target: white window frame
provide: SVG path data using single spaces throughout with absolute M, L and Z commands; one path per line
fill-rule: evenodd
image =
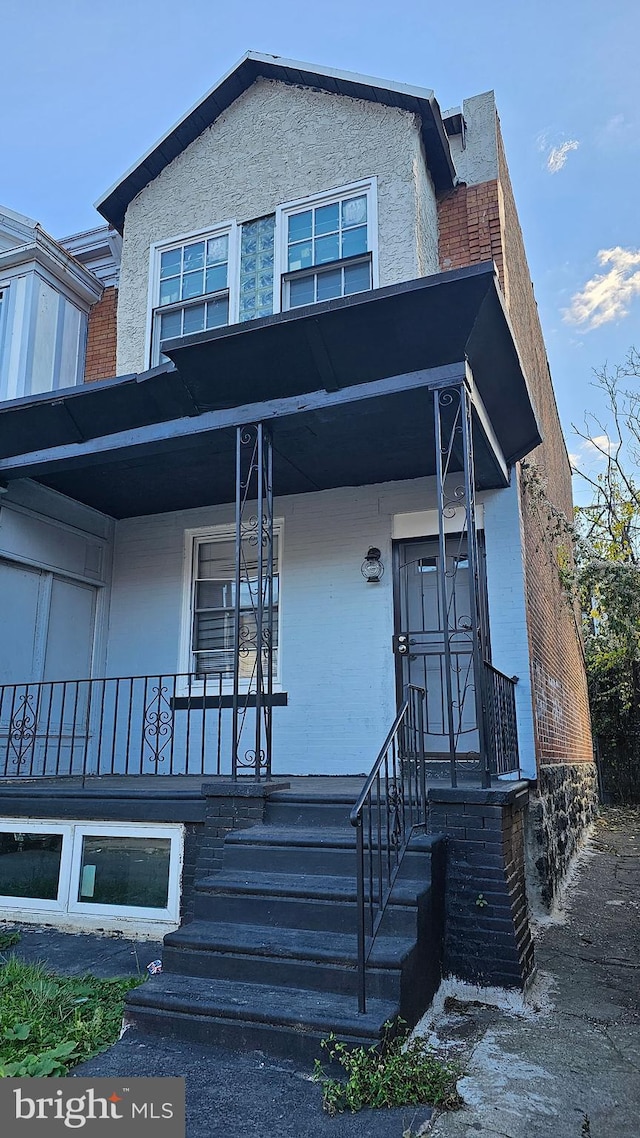
M 0 830 L 4 833 L 18 834 L 23 833 L 39 836 L 50 835 L 63 835 L 57 894 L 56 899 L 33 898 L 13 895 L 0 895 L 0 908 L 11 913 L 20 910 L 31 910 L 63 913 L 66 908 L 69 890 L 72 850 L 70 825 L 42 820 L 37 822 L 20 818 L 12 819 L 4 818 L 0 824 Z
M 218 294 L 203 294 L 203 297 L 195 297 L 183 303 L 177 302 L 170 307 L 177 309 L 200 302 L 208 295 L 219 295 L 224 291 L 228 292 L 229 310 L 227 326 L 238 323 L 239 319 L 240 240 L 241 226 L 232 218 L 207 228 L 177 235 L 165 240 L 153 243 L 150 248 L 148 301 L 147 306 L 146 339 L 148 346 L 148 366 L 151 368 L 159 365 L 159 341 L 156 347 L 155 330 L 161 311 L 171 306 L 161 306 L 156 302 L 159 295 L 161 254 L 170 250 L 198 240 L 205 240 L 227 235 L 229 240 L 228 276 L 227 289 Z
M 364 194 L 367 198 L 367 252 L 371 257 L 372 289 L 379 288 L 378 242 L 377 177 L 374 175 L 353 183 L 288 202 L 277 207 L 276 211 L 274 273 L 274 313 L 289 310 L 285 295 L 285 277 L 288 272 L 287 255 L 288 216 L 307 209 L 338 202 L 347 197 Z M 316 271 L 321 271 L 325 266 L 312 266 L 307 271 L 309 275 Z M 341 261 L 331 262 L 337 266 Z
M 114 921 L 121 919 L 179 924 L 181 883 L 183 862 L 184 829 L 182 825 L 162 825 L 139 823 L 71 820 L 63 823 L 43 819 L 36 821 L 17 818 L 13 819 L 4 818 L 0 823 L 0 831 L 12 833 L 61 834 L 63 838 L 58 885 L 58 894 L 55 900 L 0 895 L 0 905 L 12 919 L 18 919 L 21 912 L 50 912 L 91 916 Z M 119 905 L 94 904 L 78 900 L 83 841 L 84 836 L 105 837 L 157 837 L 170 839 L 168 902 L 165 908 Z
M 182 872 L 183 846 L 181 829 L 171 826 L 111 824 L 96 821 L 79 823 L 74 826 L 73 849 L 70 880 L 68 912 L 111 917 L 125 916 L 147 920 L 179 921 L 180 883 Z M 139 906 L 113 905 L 79 901 L 83 840 L 84 836 L 95 837 L 147 837 L 170 839 L 168 895 L 167 907 L 155 908 Z
M 181 628 L 178 666 L 180 695 L 203 693 L 205 680 L 197 679 L 187 685 L 186 674 L 191 674 L 193 614 L 195 588 L 194 571 L 196 564 L 196 551 L 199 543 L 235 540 L 235 524 L 219 524 L 213 526 L 201 527 L 185 530 L 183 573 Z M 278 541 L 278 578 L 279 576 L 276 668 L 274 669 L 273 686 L 274 691 L 282 691 L 282 623 L 284 519 L 280 517 L 273 520 L 273 532 Z M 223 680 L 223 695 L 233 692 L 233 682 L 231 678 Z M 240 691 L 249 691 L 249 680 L 241 678 Z M 209 691 L 213 692 L 212 684 L 208 683 Z

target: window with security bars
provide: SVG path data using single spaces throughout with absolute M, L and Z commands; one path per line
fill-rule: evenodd
M 373 287 L 371 193 L 371 188 L 338 196 L 333 200 L 323 200 L 317 205 L 301 206 L 285 210 L 286 230 L 286 251 L 282 291 L 283 307 L 288 309 L 366 291 Z
M 194 549 L 193 609 L 191 655 L 191 671 L 198 677 L 220 673 L 229 680 L 233 677 L 235 633 L 235 538 L 229 537 L 196 539 Z M 243 547 L 242 578 L 240 588 L 240 679 L 250 684 L 255 677 L 257 642 L 256 610 L 259 586 L 256 546 L 247 541 Z M 274 532 L 273 602 L 273 619 L 274 677 L 278 671 L 279 550 L 279 536 Z
M 228 231 L 214 234 L 159 250 L 153 319 L 153 339 L 152 362 L 154 366 L 165 359 L 162 352 L 163 344 L 173 338 L 229 324 L 230 236 Z

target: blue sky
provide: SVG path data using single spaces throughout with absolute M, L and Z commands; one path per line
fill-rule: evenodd
M 622 360 L 631 343 L 640 347 L 640 210 L 640 108 L 638 70 L 639 0 L 458 0 L 452 5 L 415 0 L 393 5 L 377 0 L 303 5 L 285 0 L 223 4 L 216 0 L 109 0 L 2 0 L 2 68 L 5 111 L 0 120 L 0 202 L 37 220 L 56 237 L 101 223 L 91 204 L 249 48 L 433 88 L 442 109 L 459 104 L 463 98 L 491 88 L 496 91 L 508 158 L 569 451 L 580 451 L 570 427 L 590 408 L 600 409 L 592 383 L 592 368 Z

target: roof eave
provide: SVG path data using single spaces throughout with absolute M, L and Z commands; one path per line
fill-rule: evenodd
M 128 204 L 154 179 L 259 77 L 276 79 L 291 84 L 302 83 L 347 96 L 382 102 L 418 113 L 422 120 L 422 132 L 429 168 L 438 191 L 446 190 L 454 185 L 455 171 L 445 128 L 437 101 L 432 90 L 397 83 L 349 72 L 325 68 L 276 56 L 249 51 L 195 104 L 95 203 L 95 209 L 116 229 L 122 233 Z

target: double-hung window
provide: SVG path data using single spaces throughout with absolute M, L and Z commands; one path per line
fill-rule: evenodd
M 155 269 L 152 282 L 152 367 L 163 361 L 162 347 L 169 339 L 226 325 L 237 318 L 234 314 L 235 233 L 236 225 L 229 225 L 206 234 L 160 246 L 155 248 Z
M 236 575 L 235 570 L 235 533 L 227 527 L 218 527 L 213 530 L 187 532 L 191 580 L 187 583 L 190 593 L 190 609 L 185 627 L 185 638 L 188 642 L 188 658 L 186 671 L 200 679 L 210 675 L 221 675 L 223 683 L 232 681 L 234 664 Z M 259 588 L 256 542 L 249 539 L 243 542 L 241 564 L 239 670 L 241 680 L 250 690 L 256 677 L 257 631 L 256 616 Z M 274 677 L 278 677 L 278 634 L 280 591 L 280 565 L 282 534 L 281 523 L 274 523 L 273 576 L 272 580 Z M 266 603 L 266 587 L 263 580 L 263 598 Z M 267 630 L 263 629 L 263 647 Z
M 373 181 L 371 180 L 282 207 L 279 211 L 281 290 L 282 309 L 288 309 L 370 290 L 376 285 L 375 275 L 376 207 Z
M 366 291 L 377 287 L 377 221 L 376 178 L 371 178 L 277 207 L 275 213 L 253 220 L 227 222 L 213 229 L 172 239 L 153 246 L 150 291 L 151 333 L 151 367 L 164 362 L 163 345 L 170 339 L 264 317 L 286 310 Z

